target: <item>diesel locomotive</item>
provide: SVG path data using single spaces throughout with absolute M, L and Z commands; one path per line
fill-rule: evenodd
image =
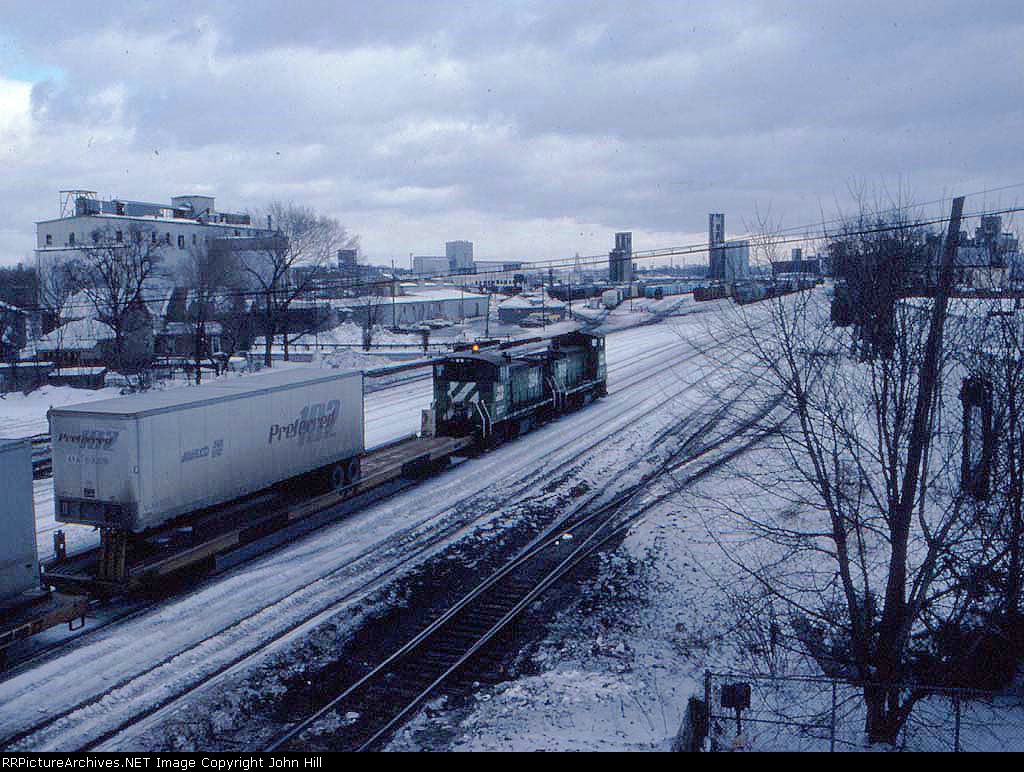
M 538 347 L 527 346 L 517 351 L 485 349 L 450 355 L 442 362 L 434 365 L 434 398 L 432 408 L 424 414 L 424 431 L 429 434 L 456 437 L 472 436 L 479 447 L 490 447 L 522 434 L 537 424 L 563 413 L 571 412 L 607 394 L 607 384 L 604 336 L 582 332 L 571 332 L 547 340 Z

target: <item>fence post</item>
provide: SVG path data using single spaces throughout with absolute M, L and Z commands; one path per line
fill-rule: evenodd
M 830 722 L 830 753 L 835 753 L 836 737 L 836 722 L 837 700 L 837 683 L 834 679 L 832 682 L 832 696 Z
M 955 720 L 954 752 L 958 753 L 961 752 L 961 745 L 960 741 L 961 729 L 961 702 L 959 693 L 954 694 Z

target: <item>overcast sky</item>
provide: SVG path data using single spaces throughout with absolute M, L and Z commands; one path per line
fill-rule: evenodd
M 407 263 L 409 254 L 443 254 L 444 240 L 472 239 L 479 258 L 544 258 L 608 252 L 616 230 L 633 230 L 636 250 L 703 240 L 708 211 L 725 211 L 730 235 L 742 230 L 759 208 L 791 227 L 834 213 L 854 178 L 875 186 L 904 187 L 920 200 L 1024 182 L 1024 5 L 1018 0 L 944 1 L 725 2 L 575 0 L 447 2 L 440 0 L 104 3 L 0 1 L 0 264 L 32 255 L 35 221 L 58 215 L 58 189 L 87 188 L 108 196 L 156 201 L 191 192 L 214 194 L 222 211 L 258 209 L 272 199 L 295 200 L 336 216 L 359 237 L 369 261 Z M 1024 195 L 1024 187 L 989 200 L 1010 204 Z

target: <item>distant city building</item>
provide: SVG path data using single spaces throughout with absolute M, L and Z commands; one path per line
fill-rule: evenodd
M 633 281 L 632 242 L 632 232 L 620 232 L 615 235 L 615 248 L 609 255 L 609 280 L 613 283 L 628 283 Z
M 414 256 L 412 260 L 413 262 L 413 273 L 420 277 L 441 276 L 445 276 L 450 273 L 450 265 L 448 257 L 444 256 Z
M 954 259 L 955 279 L 958 283 L 981 289 L 997 289 L 1005 286 L 1007 281 L 1014 276 L 1014 268 L 1020 258 L 1019 241 L 1015 234 L 1003 231 L 1002 219 L 999 215 L 982 216 L 980 226 L 976 228 L 972 239 L 967 231 L 961 231 Z M 929 264 L 925 279 L 933 285 L 937 282 L 942 255 L 943 239 L 936 233 L 927 238 L 927 259 Z
M 460 240 L 456 241 L 446 242 L 446 256 L 448 260 L 448 267 L 452 272 L 467 271 L 472 271 L 474 263 L 473 250 L 473 242 Z
M 358 264 L 358 249 L 339 249 L 337 252 L 338 268 L 343 274 L 355 272 Z
M 730 283 L 747 278 L 750 274 L 749 256 L 751 251 L 749 241 L 737 241 L 727 242 L 725 238 L 725 215 L 721 213 L 711 213 L 709 217 L 709 262 L 708 279 Z
M 724 249 L 724 260 L 722 264 L 722 277 L 723 281 L 730 283 L 748 278 L 750 274 L 750 242 L 743 240 L 726 242 Z
M 772 261 L 771 265 L 773 278 L 785 274 L 804 274 L 816 276 L 820 275 L 822 271 L 821 259 L 816 257 L 814 258 L 803 259 L 802 250 L 795 248 L 792 252 L 792 259 L 788 261 Z
M 492 291 L 521 286 L 523 278 L 522 273 L 526 264 L 521 261 L 474 261 L 473 270 L 469 273 L 452 275 L 448 278 L 454 285 Z
M 80 257 L 100 237 L 117 241 L 146 238 L 159 245 L 169 268 L 173 268 L 177 258 L 186 256 L 192 248 L 212 246 L 216 239 L 265 237 L 271 233 L 270 229 L 253 226 L 249 214 L 220 212 L 216 210 L 214 196 L 186 195 L 173 197 L 169 204 L 151 203 L 118 199 L 100 200 L 92 190 L 61 191 L 61 214 L 59 218 L 37 222 L 36 264 L 42 269 Z

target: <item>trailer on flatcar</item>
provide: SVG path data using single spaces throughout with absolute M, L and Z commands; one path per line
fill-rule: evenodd
M 37 558 L 33 488 L 32 447 L 29 439 L 19 440 L 0 440 L 0 479 L 4 492 L 4 505 L 0 510 L 0 670 L 4 667 L 9 649 L 18 642 L 49 628 L 65 622 L 71 625 L 82 622 L 88 610 L 88 598 L 54 593 L 41 584 Z

